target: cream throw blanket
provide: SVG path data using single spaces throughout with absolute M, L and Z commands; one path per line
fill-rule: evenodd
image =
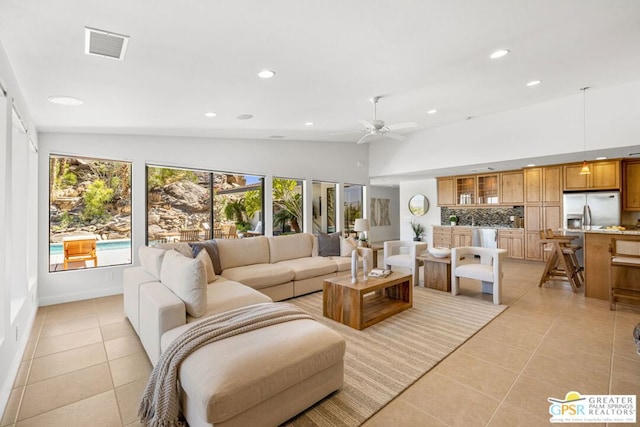
M 224 312 L 199 321 L 174 340 L 162 354 L 149 379 L 139 407 L 139 416 L 142 423 L 152 427 L 167 427 L 184 425 L 179 420 L 179 395 L 178 372 L 181 363 L 185 358 L 198 349 L 210 343 L 229 337 L 268 326 L 289 321 L 301 319 L 313 319 L 313 317 L 291 303 L 261 303 Z

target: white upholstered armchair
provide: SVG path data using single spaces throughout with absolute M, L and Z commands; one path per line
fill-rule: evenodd
M 411 241 L 386 241 L 384 244 L 384 264 L 386 269 L 391 269 L 394 267 L 408 268 L 411 272 L 413 276 L 413 285 L 419 285 L 419 267 L 421 263 L 420 261 L 416 259 L 416 256 L 427 249 L 427 243 Z
M 493 300 L 494 304 L 500 304 L 502 291 L 501 285 L 502 275 L 501 261 L 506 257 L 506 249 L 499 249 L 479 247 L 467 247 L 452 248 L 451 253 L 451 291 L 452 295 L 457 295 L 459 291 L 459 278 L 462 277 L 482 281 L 482 293 L 493 294 Z M 477 255 L 481 258 L 478 260 L 474 257 Z

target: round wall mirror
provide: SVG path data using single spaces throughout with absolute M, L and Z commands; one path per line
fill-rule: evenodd
M 416 216 L 421 216 L 426 214 L 429 208 L 429 202 L 426 196 L 421 194 L 417 194 L 412 196 L 408 204 L 409 211 Z

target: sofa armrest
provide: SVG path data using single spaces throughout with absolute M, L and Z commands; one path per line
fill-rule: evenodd
M 135 332 L 139 334 L 139 309 L 140 305 L 139 290 L 140 286 L 145 283 L 158 282 L 157 278 L 150 274 L 141 267 L 132 267 L 124 270 L 123 277 L 123 293 L 124 311 L 135 331 Z
M 140 291 L 140 339 L 150 360 L 153 365 L 157 364 L 161 351 L 161 338 L 164 333 L 176 327 L 186 324 L 186 308 L 182 300 L 160 282 L 141 284 Z

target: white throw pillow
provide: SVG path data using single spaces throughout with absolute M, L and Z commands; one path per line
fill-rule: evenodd
M 345 238 L 341 236 L 340 237 L 340 256 L 352 256 L 352 252 L 355 248 L 357 251 L 357 244 L 354 238 L 353 237 Z
M 138 254 L 140 260 L 141 266 L 145 271 L 152 275 L 159 280 L 161 276 L 161 268 L 164 256 L 166 251 L 164 250 L 146 246 L 140 246 Z
M 206 250 L 202 249 L 198 254 L 195 259 L 199 261 L 204 265 L 205 269 L 207 283 L 211 283 L 217 279 L 211 258 Z
M 188 258 L 174 250 L 166 252 L 161 270 L 161 282 L 166 286 L 185 303 L 187 313 L 194 317 L 199 317 L 205 314 L 207 302 L 206 287 L 207 285 L 205 267 L 201 261 L 192 258 Z

